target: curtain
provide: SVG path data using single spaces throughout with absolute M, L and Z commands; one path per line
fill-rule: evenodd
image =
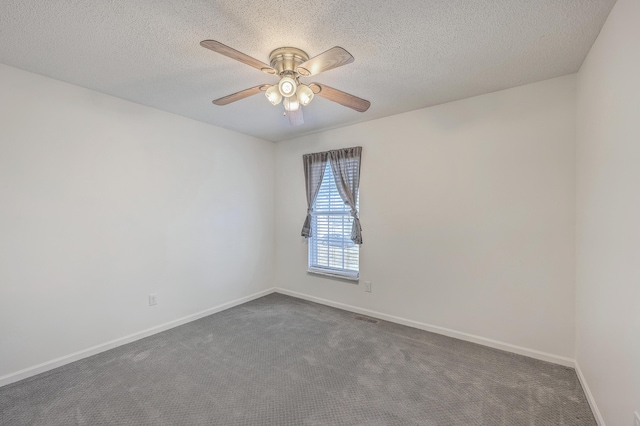
M 307 205 L 307 215 L 301 233 L 302 236 L 308 238 L 312 236 L 311 229 L 311 212 L 319 192 L 325 171 L 328 154 L 327 152 L 320 152 L 322 153 L 305 154 L 303 157 L 306 191 Z
M 362 232 L 358 215 L 357 206 L 358 193 L 359 189 L 361 155 L 362 147 L 354 147 L 329 151 L 328 156 L 338 191 L 343 201 L 351 210 L 350 212 L 353 219 L 351 239 L 355 244 L 362 244 Z

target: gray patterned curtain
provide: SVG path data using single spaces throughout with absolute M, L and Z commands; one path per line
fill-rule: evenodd
M 303 158 L 306 189 L 307 205 L 307 215 L 301 233 L 302 236 L 308 238 L 312 236 L 311 229 L 311 212 L 319 191 L 325 171 L 328 154 L 327 152 L 320 152 L 322 153 L 305 154 Z
M 351 236 L 351 240 L 356 244 L 362 244 L 362 232 L 358 215 L 357 206 L 358 193 L 359 189 L 361 155 L 362 147 L 344 148 L 343 149 L 328 151 L 329 160 L 339 194 L 346 205 L 350 207 L 353 220 Z

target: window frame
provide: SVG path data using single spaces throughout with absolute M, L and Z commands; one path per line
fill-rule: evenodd
M 315 260 L 317 260 L 318 241 L 317 230 L 317 218 L 323 216 L 335 216 L 348 217 L 353 221 L 349 207 L 345 206 L 343 211 L 330 211 L 316 210 L 316 204 L 315 202 L 311 212 L 311 228 L 316 232 L 312 232 L 312 236 L 308 239 L 307 256 L 307 272 L 313 274 L 325 276 L 351 281 L 359 281 L 360 269 L 360 247 L 356 243 L 357 253 L 358 267 L 357 271 L 346 269 L 338 269 L 327 266 L 320 266 L 312 263 L 313 257 L 313 249 L 315 246 Z M 330 163 L 327 161 L 326 170 L 321 185 L 328 178 L 332 179 L 329 184 L 336 188 Z M 343 243 L 342 252 L 344 257 L 345 252 L 344 241 L 350 238 L 351 231 L 347 233 L 343 231 Z M 357 206 L 359 204 L 359 192 L 358 194 Z M 339 202 L 343 202 L 341 198 Z M 333 235 L 328 233 L 327 235 Z

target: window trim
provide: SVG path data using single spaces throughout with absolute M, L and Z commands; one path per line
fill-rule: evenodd
M 350 281 L 359 282 L 359 272 L 350 272 L 339 270 L 334 271 L 336 272 L 329 272 L 332 270 L 329 268 L 314 268 L 309 266 L 306 271 L 311 274 L 324 276 L 328 277 L 337 278 Z

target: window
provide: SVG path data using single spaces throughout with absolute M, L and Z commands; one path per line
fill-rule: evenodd
M 350 213 L 350 208 L 346 206 L 337 189 L 332 171 L 331 164 L 327 162 L 325 172 L 316 201 L 311 213 L 311 238 L 309 238 L 308 255 L 308 268 L 309 272 L 339 276 L 348 279 L 358 279 L 359 273 L 359 245 L 354 243 L 351 238 L 353 219 Z

